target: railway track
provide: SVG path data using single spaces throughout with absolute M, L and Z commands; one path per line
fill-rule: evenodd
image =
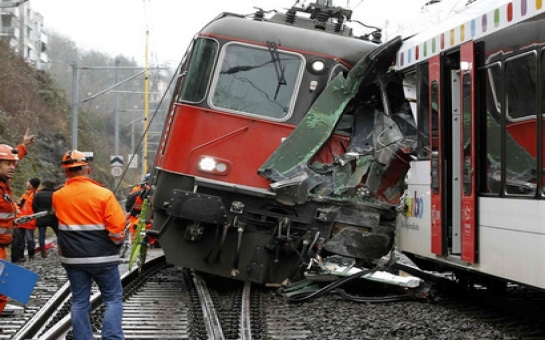
M 42 263 L 47 266 L 47 278 L 39 280 L 27 305 L 25 306 L 17 302 L 10 301 L 0 320 L 0 339 L 13 339 L 15 334 L 27 325 L 27 321 L 43 314 L 43 307 L 52 301 L 56 301 L 58 295 L 68 291 L 67 278 L 64 270 L 61 266 L 59 261 L 50 257 L 47 261 L 42 259 L 34 260 L 38 263 Z
M 166 264 L 164 257 L 160 256 L 148 261 L 140 271 L 134 270 L 122 276 L 124 291 L 124 306 L 123 327 L 126 339 L 253 339 L 250 324 L 250 283 L 245 284 L 238 281 L 229 286 L 228 291 L 215 289 L 211 292 L 207 287 L 206 281 L 198 275 L 186 269 L 173 267 Z M 72 339 L 70 315 L 70 297 L 68 284 L 64 284 L 20 329 L 11 339 L 39 339 L 43 340 L 54 339 Z M 99 293 L 95 286 L 92 298 L 92 310 L 91 318 L 94 331 L 94 338 L 100 339 L 100 330 L 103 314 Z M 13 321 L 20 323 L 21 319 Z M 232 309 L 235 305 L 237 310 Z
M 190 270 L 166 265 L 164 257 L 160 256 L 147 262 L 141 272 L 134 270 L 123 275 L 124 295 L 124 310 L 123 327 L 126 339 L 316 339 L 371 339 L 375 338 L 398 339 L 432 338 L 459 339 L 477 338 L 482 339 L 545 339 L 545 331 L 536 324 L 497 308 L 470 299 L 453 296 L 445 297 L 437 302 L 413 300 L 380 304 L 362 303 L 347 301 L 338 294 L 331 294 L 302 303 L 289 303 L 273 289 L 257 286 L 242 282 L 198 275 Z M 68 285 L 63 281 L 63 270 L 59 265 L 55 284 L 61 288 L 54 288 L 52 280 L 48 280 L 51 286 L 41 286 L 33 300 L 18 317 L 0 318 L 4 333 L 0 333 L 0 339 L 72 339 L 69 311 L 70 301 Z M 92 317 L 96 340 L 100 338 L 100 326 L 103 314 L 98 293 L 93 296 L 93 310 Z M 519 294 L 518 303 L 524 300 L 525 295 Z M 5 328 L 8 320 L 12 323 L 12 328 Z M 378 292 L 366 291 L 361 294 L 369 294 Z M 536 301 L 536 296 L 531 296 L 531 301 Z

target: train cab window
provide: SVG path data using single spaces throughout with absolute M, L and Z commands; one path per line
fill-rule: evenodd
M 182 74 L 185 74 L 185 79 L 180 79 L 185 83 L 178 99 L 179 101 L 183 101 L 197 103 L 202 101 L 205 97 L 207 88 L 211 77 L 218 48 L 218 44 L 216 41 L 201 38 L 196 40 L 192 49 L 190 57 L 187 63 L 187 69 L 182 70 Z
M 298 54 L 281 51 L 273 44 L 265 48 L 234 43 L 230 43 L 225 46 L 220 59 L 220 66 L 215 75 L 210 102 L 213 107 L 239 113 L 264 117 L 276 120 L 284 120 L 291 114 L 304 65 L 302 57 Z
M 536 191 L 537 159 L 537 97 L 537 59 L 535 53 L 531 52 L 508 60 L 505 65 L 504 75 L 506 116 L 505 121 L 506 167 L 505 190 L 506 194 L 523 195 L 535 195 Z

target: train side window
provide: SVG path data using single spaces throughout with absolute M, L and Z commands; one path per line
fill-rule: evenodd
M 431 111 L 431 144 L 431 187 L 434 194 L 439 194 L 440 190 L 440 173 L 439 144 L 439 134 L 440 130 L 439 121 L 439 88 L 436 80 L 431 83 L 431 103 L 430 107 Z
M 463 85 L 463 126 L 463 145 L 464 159 L 463 170 L 464 168 L 463 177 L 464 196 L 471 196 L 472 192 L 473 178 L 472 173 L 474 166 L 472 159 L 473 155 L 471 142 L 472 132 L 472 121 L 473 117 L 472 106 L 472 101 L 473 97 L 472 92 L 472 82 L 471 73 L 465 72 L 462 77 Z
M 430 121 L 429 83 L 428 62 L 421 64 L 417 67 L 417 84 L 418 82 L 417 91 L 417 113 L 418 135 L 418 157 L 422 159 L 427 159 L 430 155 L 430 135 L 429 137 Z
M 537 58 L 535 52 L 530 52 L 506 61 L 504 74 L 505 102 L 505 123 L 506 167 L 505 190 L 506 194 L 523 195 L 535 195 L 536 191 L 537 161 L 537 84 Z
M 220 62 L 220 66 L 216 73 L 212 91 L 211 104 L 214 108 L 219 108 L 239 113 L 271 118 L 277 120 L 285 120 L 291 113 L 303 71 L 303 58 L 298 54 L 281 51 L 273 47 L 265 48 L 235 43 L 225 45 Z
M 191 55 L 188 61 L 188 68 L 182 71 L 182 76 L 185 72 L 185 79 L 181 79 L 183 82 L 183 86 L 178 100 L 181 101 L 196 103 L 203 101 L 205 97 L 207 88 L 213 71 L 218 47 L 218 43 L 213 40 L 200 38 L 196 40 L 192 50 Z
M 496 63 L 480 70 L 478 75 L 484 84 L 486 97 L 483 101 L 486 108 L 486 117 L 482 122 L 484 135 L 481 139 L 486 156 L 484 160 L 484 167 L 486 170 L 486 179 L 481 182 L 480 192 L 488 194 L 500 195 L 501 191 L 502 166 L 501 149 L 501 104 L 500 100 L 501 71 L 501 65 Z

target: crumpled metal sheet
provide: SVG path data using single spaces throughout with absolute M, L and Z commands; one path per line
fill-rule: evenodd
M 369 260 L 380 258 L 386 254 L 387 254 L 391 246 L 391 239 L 388 235 L 384 235 L 373 233 L 365 233 L 354 227 L 345 227 L 340 232 L 330 239 L 324 244 L 324 249 L 332 253 L 354 258 Z
M 356 110 L 354 119 L 345 122 L 352 121 L 354 133 L 347 152 L 339 157 L 331 164 L 326 164 L 317 169 L 309 165 L 313 158 L 331 137 L 347 106 L 355 96 L 376 96 L 361 90 L 362 85 L 376 84 L 378 78 L 386 74 L 402 42 L 401 37 L 396 37 L 363 57 L 350 71 L 345 79 L 340 73 L 321 94 L 303 120 L 297 127 L 260 168 L 257 173 L 271 181 L 271 188 L 277 195 L 278 200 L 286 204 L 302 204 L 313 197 L 328 198 L 339 200 L 361 199 L 366 193 L 379 191 L 382 176 L 391 161 L 400 150 L 399 142 L 405 138 L 394 120 L 389 117 L 389 105 L 385 104 L 386 112 L 382 112 L 378 108 L 367 105 L 366 109 Z M 361 190 L 363 185 L 370 185 L 373 190 Z

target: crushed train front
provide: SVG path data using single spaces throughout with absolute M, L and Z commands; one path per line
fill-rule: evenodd
M 316 29 L 316 8 L 310 8 L 308 19 L 295 17 L 289 11 L 267 20 L 258 16 L 254 20 L 232 15 L 223 15 L 205 27 L 196 37 L 183 63 L 156 159 L 153 178 L 153 227 L 170 263 L 217 275 L 256 282 L 277 284 L 302 278 L 306 270 L 320 263 L 322 257 L 331 254 L 355 258 L 362 263 L 370 263 L 387 253 L 392 247 L 395 230 L 395 209 L 402 194 L 413 130 L 399 77 L 390 73 L 390 66 L 401 43 L 400 37 L 381 45 L 351 36 L 341 23 L 348 14 L 339 8 L 318 8 L 323 28 Z

